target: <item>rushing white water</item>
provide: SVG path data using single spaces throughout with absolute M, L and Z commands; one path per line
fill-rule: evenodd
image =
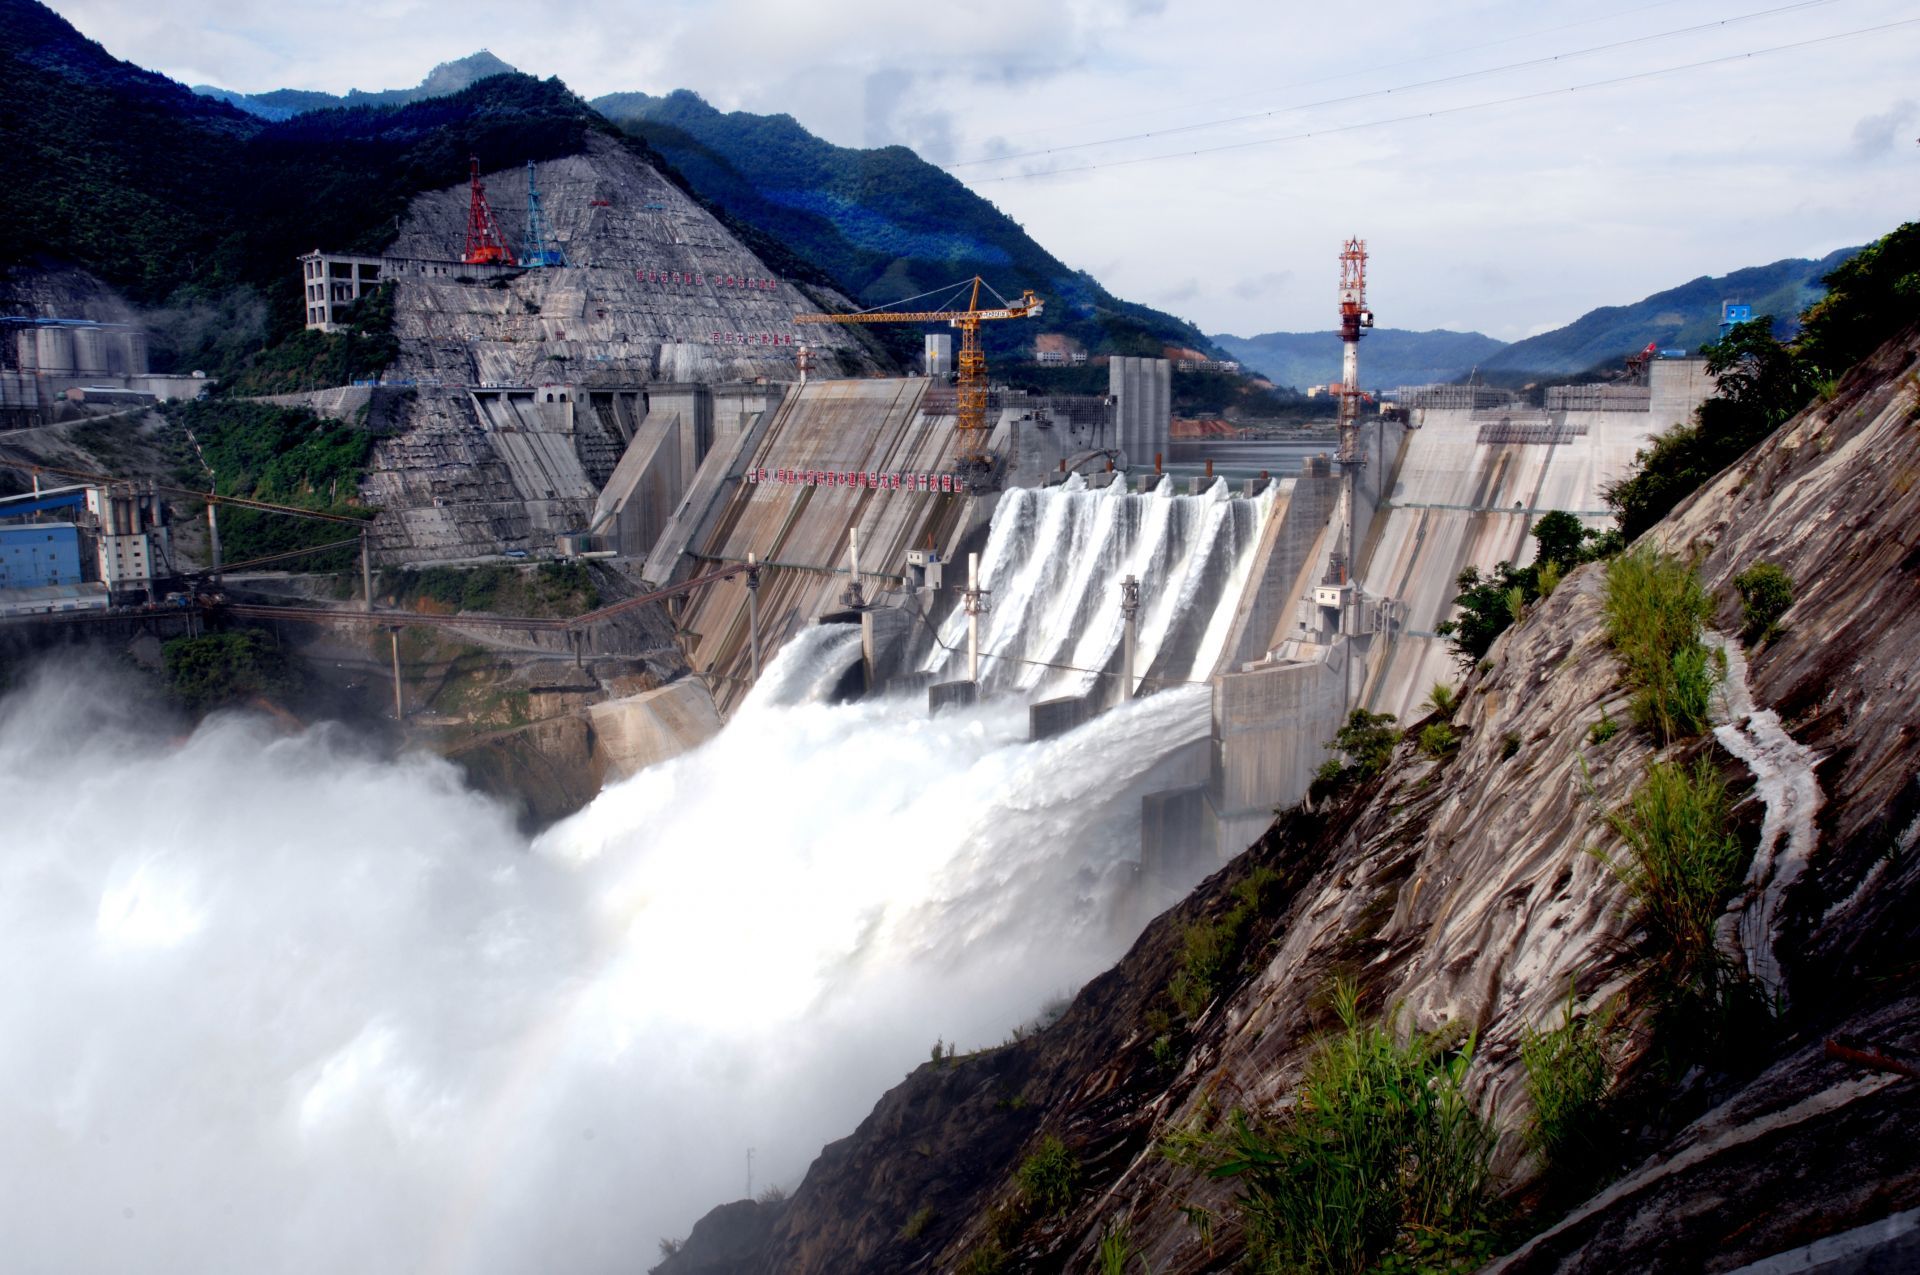
M 1166 481 L 1149 494 L 1128 494 L 1116 485 L 1091 490 L 1077 474 L 1058 488 L 1007 491 L 995 511 L 981 566 L 981 586 L 992 595 L 982 634 L 982 681 L 989 690 L 1019 689 L 1039 698 L 1087 693 L 1115 657 L 1124 636 L 1119 581 L 1132 574 L 1142 585 L 1135 675 L 1142 682 L 1201 682 L 1211 675 L 1244 585 L 1261 524 L 1271 507 L 1273 489 L 1254 499 L 1234 498 L 1222 481 L 1196 496 L 1175 496 Z M 965 676 L 966 616 L 957 610 L 947 618 L 924 668 L 942 677 Z
M 1206 692 L 1190 687 L 1151 697 L 1053 741 L 1027 743 L 1020 705 L 994 702 L 929 720 L 918 702 L 820 703 L 856 650 L 849 631 L 820 628 L 788 645 L 727 729 L 695 753 L 640 773 L 528 846 L 498 806 L 462 788 L 451 766 L 426 756 L 382 761 L 325 728 L 286 735 L 253 718 L 221 716 L 174 740 L 128 718 L 96 677 L 46 676 L 0 703 L 0 1229 L 8 1271 L 635 1272 L 707 1207 L 742 1194 L 749 1146 L 760 1182 L 794 1182 L 823 1143 L 846 1132 L 940 1038 L 986 1045 L 1111 961 L 1129 938 L 1108 906 L 1139 847 L 1139 798 L 1157 758 L 1207 731 Z

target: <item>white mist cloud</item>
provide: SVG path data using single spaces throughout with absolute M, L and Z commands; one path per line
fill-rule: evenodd
M 791 643 L 734 725 L 698 753 L 641 774 L 528 847 L 500 807 L 463 789 L 451 765 L 428 757 L 381 761 L 326 728 L 288 736 L 246 717 L 216 717 L 184 739 L 141 728 L 118 712 L 96 676 L 48 675 L 0 707 L 0 1148 L 0 1222 L 10 1270 L 634 1272 L 711 1205 L 740 1196 L 749 1145 L 762 1183 L 794 1183 L 824 1142 L 849 1131 L 882 1092 L 925 1057 L 934 1037 L 986 1045 L 1118 954 L 1104 899 L 1138 846 L 1138 795 L 1128 780 L 1166 747 L 1206 731 L 1205 695 L 1159 695 L 1111 721 L 1091 744 L 1026 744 L 1024 708 L 1005 704 L 928 721 L 923 706 L 801 704 L 854 655 L 845 635 L 823 631 Z

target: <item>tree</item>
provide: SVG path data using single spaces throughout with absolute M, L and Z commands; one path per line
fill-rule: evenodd
M 1531 531 L 1538 544 L 1537 563 L 1554 562 L 1564 571 L 1569 570 L 1586 560 L 1584 553 L 1585 545 L 1598 534 L 1583 526 L 1575 515 L 1564 511 L 1556 510 L 1543 515 Z

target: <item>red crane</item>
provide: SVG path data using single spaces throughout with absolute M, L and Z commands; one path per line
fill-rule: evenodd
M 468 264 L 485 264 L 514 265 L 517 259 L 509 248 L 486 199 L 477 156 L 470 156 L 470 209 L 464 262 Z

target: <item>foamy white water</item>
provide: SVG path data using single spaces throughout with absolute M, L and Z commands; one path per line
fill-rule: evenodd
M 9 1271 L 638 1271 L 709 1206 L 741 1195 L 751 1146 L 758 1183 L 794 1183 L 825 1141 L 841 1136 L 941 1038 L 990 1044 L 1112 960 L 1132 935 L 1111 925 L 1110 895 L 1129 878 L 1147 772 L 1170 749 L 1206 734 L 1207 696 L 1199 687 L 1152 697 L 1053 741 L 1026 743 L 1024 708 L 996 702 L 929 721 L 922 702 L 820 703 L 857 648 L 850 632 L 821 629 L 790 643 L 729 727 L 700 750 L 609 789 L 588 809 L 527 845 L 498 806 L 462 788 L 452 767 L 431 757 L 381 761 L 324 728 L 287 736 L 247 717 L 217 717 L 181 741 L 146 732 L 74 677 L 49 677 L 0 703 L 0 1229 Z
M 1056 488 L 1008 490 L 996 506 L 981 565 L 981 584 L 992 596 L 982 630 L 982 681 L 990 691 L 1020 690 L 1035 699 L 1087 693 L 1118 650 L 1124 636 L 1119 587 L 1124 576 L 1135 575 L 1141 586 L 1136 675 L 1144 684 L 1152 673 L 1164 681 L 1203 681 L 1210 676 L 1246 581 L 1254 545 L 1277 488 L 1250 499 L 1230 496 L 1223 480 L 1194 496 L 1174 496 L 1170 481 L 1145 494 L 1129 494 L 1116 485 L 1091 490 L 1077 474 Z M 941 648 L 930 652 L 923 668 L 943 678 L 965 676 L 966 617 L 956 609 L 941 626 Z

